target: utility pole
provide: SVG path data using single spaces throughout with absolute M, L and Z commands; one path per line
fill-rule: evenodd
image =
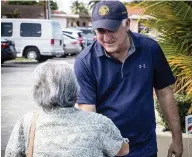
M 50 4 L 49 0 L 47 2 L 47 10 L 48 14 L 47 12 L 48 18 L 49 20 L 51 18 L 50 14 L 51 16 L 51 11 Z
M 43 1 L 44 14 L 44 19 L 47 19 L 47 16 L 46 11 L 47 13 L 46 8 L 46 1 Z
M 48 0 L 46 1 L 47 0 L 43 1 L 44 5 L 44 18 L 46 19 L 50 19 L 50 5 Z

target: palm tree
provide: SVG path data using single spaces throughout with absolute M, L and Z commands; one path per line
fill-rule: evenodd
M 100 1 L 101 0 L 91 0 L 88 4 L 89 8 L 92 9 L 96 3 Z
M 85 7 L 84 3 L 80 2 L 77 1 L 79 0 L 77 0 L 73 2 L 71 7 L 73 15 L 74 14 L 89 15 L 88 9 Z
M 161 1 L 155 2 L 145 1 L 141 3 L 140 2 L 139 6 L 144 8 L 145 10 L 144 14 L 154 17 L 150 19 L 144 24 L 148 27 L 155 28 L 158 32 L 159 36 L 158 37 L 158 41 L 162 48 L 168 60 L 177 79 L 175 87 L 175 92 L 180 93 L 192 95 L 192 2 L 176 1 Z

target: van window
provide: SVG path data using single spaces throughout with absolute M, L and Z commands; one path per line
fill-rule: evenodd
M 54 37 L 57 38 L 62 36 L 62 30 L 60 24 L 56 22 L 52 22 L 53 32 Z
M 64 31 L 63 32 L 63 33 L 72 34 L 72 32 Z
M 54 29 L 55 30 L 60 31 L 61 29 L 61 27 L 59 23 L 55 22 L 53 22 L 52 25 Z
M 37 23 L 21 23 L 20 32 L 20 36 L 25 37 L 40 37 L 41 35 L 41 24 Z
M 6 22 L 2 22 L 1 25 L 1 36 L 3 36 L 7 37 L 12 36 L 13 28 L 13 24 L 9 22 L 5 23 Z

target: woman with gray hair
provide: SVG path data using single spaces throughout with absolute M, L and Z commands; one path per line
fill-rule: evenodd
M 73 72 L 66 63 L 58 62 L 46 62 L 37 66 L 35 73 L 35 81 L 33 85 L 33 96 L 38 105 L 42 107 L 43 110 L 38 113 L 38 117 L 36 123 L 36 128 L 33 142 L 33 151 L 31 156 L 36 157 L 93 157 L 116 156 L 116 155 L 121 156 L 126 155 L 129 151 L 129 146 L 126 140 L 121 136 L 120 132 L 110 119 L 99 114 L 91 112 L 86 112 L 74 107 L 78 88 L 77 82 Z M 17 122 L 11 134 L 5 153 L 5 157 L 15 157 L 20 155 L 27 156 L 29 155 L 29 147 L 32 123 L 34 113 L 28 113 Z

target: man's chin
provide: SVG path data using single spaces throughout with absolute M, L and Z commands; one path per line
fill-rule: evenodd
M 117 49 L 115 48 L 110 47 L 106 47 L 105 49 L 107 52 L 107 53 L 111 54 L 109 53 L 113 53 L 117 51 Z

